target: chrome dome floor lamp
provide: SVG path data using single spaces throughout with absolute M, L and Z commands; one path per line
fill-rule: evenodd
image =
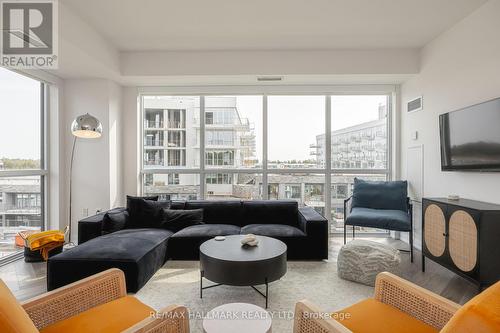
M 69 193 L 69 224 L 67 228 L 68 232 L 68 244 L 74 244 L 71 239 L 72 223 L 72 181 L 73 165 L 75 149 L 77 138 L 90 139 L 100 138 L 102 134 L 102 124 L 98 119 L 91 115 L 87 113 L 88 114 L 81 115 L 75 118 L 71 126 L 71 132 L 74 137 L 72 148 L 70 163 Z

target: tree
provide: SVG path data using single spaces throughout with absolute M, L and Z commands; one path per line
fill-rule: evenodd
M 19 169 L 39 169 L 40 167 L 40 160 L 28 159 L 19 159 L 1 158 L 0 161 L 1 161 L 0 165 L 3 165 L 3 169 L 8 169 L 12 170 Z

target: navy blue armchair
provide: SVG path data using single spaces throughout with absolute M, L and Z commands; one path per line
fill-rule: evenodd
M 413 262 L 413 222 L 412 205 L 407 195 L 407 181 L 367 181 L 355 178 L 354 183 L 353 195 L 344 201 L 345 226 L 344 227 L 344 245 L 346 242 L 346 230 L 348 225 L 352 226 L 353 238 L 355 237 L 355 226 L 366 227 L 396 231 L 409 233 L 410 251 L 402 250 L 410 253 L 411 262 Z

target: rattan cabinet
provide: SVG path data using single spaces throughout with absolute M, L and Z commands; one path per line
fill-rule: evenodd
M 424 198 L 422 206 L 422 271 L 425 271 L 425 258 L 430 259 L 449 269 L 479 286 L 479 290 L 500 280 L 500 205 L 464 199 L 453 201 L 443 198 Z

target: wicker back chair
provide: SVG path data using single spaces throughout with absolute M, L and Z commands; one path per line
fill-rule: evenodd
M 113 313 L 124 313 L 128 310 L 133 312 L 135 308 L 126 308 L 129 303 L 141 310 L 140 315 L 134 314 L 137 320 L 124 317 L 122 320 L 127 319 L 127 327 L 121 327 L 119 331 L 129 333 L 189 333 L 189 316 L 186 307 L 173 305 L 165 308 L 158 312 L 145 305 L 136 299 L 126 294 L 126 290 L 124 273 L 118 269 L 110 269 L 36 297 L 21 304 L 22 308 L 31 320 L 34 326 L 32 331 L 51 332 L 69 331 L 74 332 L 81 332 L 84 328 L 78 325 L 73 329 L 70 321 L 80 317 L 84 327 L 89 323 L 96 325 L 104 324 L 111 319 L 112 315 L 106 313 L 105 307 L 114 304 L 120 304 L 121 307 L 115 307 Z M 11 302 L 15 304 L 15 299 L 11 297 Z M 12 303 L 11 307 L 20 306 Z M 122 301 L 128 301 L 124 306 Z M 16 328 L 10 327 L 17 332 Z M 95 330 L 99 331 L 100 326 Z
M 385 272 L 379 274 L 376 281 L 374 299 L 379 302 L 384 304 L 389 305 L 397 310 L 430 326 L 438 333 L 452 317 L 461 306 L 442 297 L 392 274 Z M 342 324 L 342 320 L 338 321 L 333 319 L 331 315 L 322 311 L 307 300 L 297 302 L 295 312 L 294 333 L 351 333 L 353 332 Z M 391 321 L 391 318 L 383 318 L 383 320 Z M 376 327 L 377 323 L 372 322 L 371 325 Z M 360 330 L 355 333 L 363 333 Z

